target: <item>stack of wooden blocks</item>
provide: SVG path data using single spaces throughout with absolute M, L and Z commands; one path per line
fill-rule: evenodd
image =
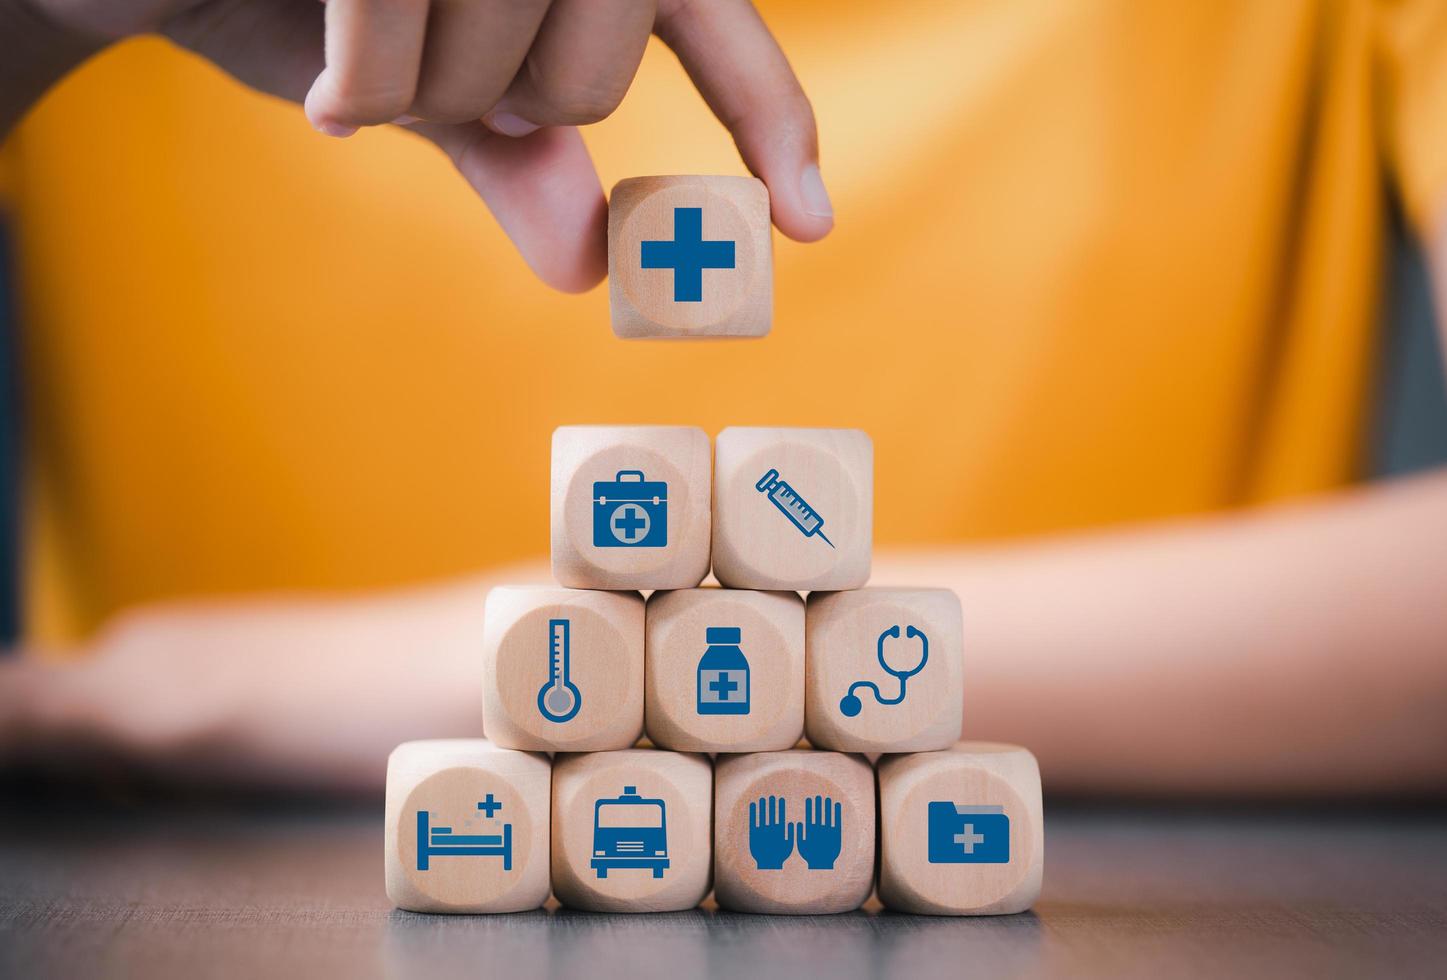
M 385 883 L 395 905 L 417 911 L 479 913 L 533 910 L 553 894 L 564 906 L 597 911 L 673 911 L 695 907 L 712 891 L 721 907 L 738 911 L 793 914 L 843 912 L 862 906 L 876 886 L 886 908 L 954 916 L 1019 912 L 1038 897 L 1044 858 L 1039 768 L 1029 751 L 1009 745 L 960 742 L 964 691 L 962 614 L 957 596 L 945 589 L 867 588 L 872 555 L 873 449 L 867 434 L 853 430 L 728 428 L 711 443 L 698 428 L 570 426 L 555 431 L 552 449 L 552 568 L 559 587 L 501 587 L 487 599 L 481 671 L 484 739 L 419 741 L 398 746 L 388 762 Z M 662 314 L 619 302 L 619 292 L 644 295 L 637 270 L 616 268 L 618 256 L 636 253 L 671 215 L 675 239 L 750 241 L 704 269 L 769 261 L 767 198 L 759 182 L 736 178 L 646 178 L 615 189 L 610 225 L 615 322 L 635 336 Z M 655 335 L 722 323 L 725 334 L 769 311 L 755 294 L 768 277 L 757 273 L 728 309 L 657 327 Z M 650 227 L 620 236 L 620 208 L 652 214 Z M 700 587 L 710 568 L 722 587 Z

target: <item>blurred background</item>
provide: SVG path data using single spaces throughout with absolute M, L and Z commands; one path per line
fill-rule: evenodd
M 776 238 L 776 329 L 757 344 L 621 344 L 609 332 L 606 290 L 558 296 L 536 281 L 441 153 L 406 133 L 380 128 L 342 143 L 317 136 L 295 107 L 246 91 L 209 65 L 153 39 L 113 47 L 54 90 L 6 145 L 7 261 L 7 628 L 57 656 L 120 610 L 157 600 L 275 591 L 369 589 L 439 579 L 546 553 L 548 435 L 557 424 L 590 422 L 849 426 L 870 431 L 877 447 L 876 545 L 881 549 L 1000 540 L 1224 509 L 1307 494 L 1447 459 L 1447 414 L 1424 274 L 1407 226 L 1437 191 L 1402 132 L 1430 117 L 1432 87 L 1412 82 L 1435 50 L 1368 5 L 1208 5 L 1143 10 L 1106 5 L 872 4 L 765 4 L 761 7 L 815 103 L 838 230 L 817 247 Z M 734 148 L 667 51 L 654 43 L 620 112 L 585 133 L 606 184 L 640 173 L 743 173 Z
M 293 594 L 353 595 L 449 580 L 547 556 L 550 432 L 560 424 L 588 423 L 858 427 L 876 444 L 876 555 L 1033 541 L 1302 499 L 1447 462 L 1447 399 L 1422 240 L 1437 229 L 1447 195 L 1447 15 L 1442 2 L 980 3 L 776 2 L 759 4 L 814 103 L 837 229 L 808 247 L 775 236 L 775 330 L 761 342 L 622 343 L 610 332 L 606 287 L 567 297 L 538 283 L 475 196 L 432 145 L 389 127 L 334 141 L 312 131 L 298 107 L 247 91 L 210 65 L 153 38 L 115 45 L 55 88 L 0 151 L 0 632 L 27 657 L 66 662 L 119 613 L 161 602 Z M 689 914 L 649 924 L 683 949 L 649 965 L 673 976 L 760 950 L 813 973 L 833 954 L 837 976 L 919 971 L 925 959 L 957 976 L 965 942 L 993 971 L 1017 976 L 1070 962 L 1073 976 L 1228 974 L 1360 975 L 1386 962 L 1429 976 L 1444 954 L 1442 810 L 1383 803 L 1073 811 L 1051 800 L 1046 896 L 1035 913 L 996 923 L 835 920 L 814 932 Z M 386 909 L 376 868 L 377 807 L 340 816 L 273 806 L 196 817 L 166 800 L 113 811 L 86 794 L 60 812 L 23 783 L 0 791 L 0 936 L 15 975 L 74 975 L 117 962 L 274 967 L 276 956 L 405 975 L 430 955 L 468 971 L 520 936 L 507 968 L 635 948 L 607 918 L 420 921 Z M 668 51 L 654 42 L 620 111 L 584 132 L 605 184 L 643 173 L 744 173 L 733 146 Z M 1233 784 L 1215 737 L 1241 720 L 1212 703 L 1174 728 L 1126 737 L 1182 740 L 1219 786 Z M 1117 710 L 1107 700 L 1060 722 L 1066 743 L 1087 743 Z M 1303 656 L 1270 676 L 1284 704 L 1317 664 Z M 240 732 L 283 760 L 303 748 L 259 723 Z M 1345 710 L 1321 735 L 1329 769 L 1357 717 Z M 1259 770 L 1289 773 L 1305 738 Z M 1434 749 L 1418 743 L 1414 787 Z M 249 655 L 244 630 L 222 654 Z

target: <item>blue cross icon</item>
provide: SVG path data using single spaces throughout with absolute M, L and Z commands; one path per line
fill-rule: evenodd
M 735 241 L 706 241 L 702 239 L 702 208 L 674 208 L 674 241 L 642 241 L 641 246 L 641 267 L 645 269 L 672 269 L 674 273 L 674 301 L 679 302 L 702 302 L 702 269 L 731 269 L 735 267 Z
M 727 674 L 721 674 L 707 685 L 714 692 L 720 695 L 720 700 L 725 701 L 729 700 L 732 693 L 739 688 L 739 684 L 731 679 Z
M 650 522 L 640 507 L 632 504 L 628 504 L 619 508 L 613 517 L 612 525 L 620 541 L 631 543 L 637 541 L 642 538 L 648 527 Z
M 477 803 L 477 808 L 483 811 L 486 817 L 491 820 L 496 811 L 501 809 L 503 804 L 495 799 L 493 794 L 489 792 L 484 800 Z

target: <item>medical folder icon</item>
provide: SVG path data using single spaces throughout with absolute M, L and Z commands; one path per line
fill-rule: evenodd
M 664 547 L 667 543 L 667 523 L 668 492 L 667 483 L 662 481 L 648 481 L 642 471 L 626 470 L 617 472 L 615 480 L 594 482 L 592 495 L 593 511 L 593 545 L 600 548 L 629 547 Z
M 1010 824 L 1002 806 L 972 806 L 937 801 L 928 803 L 928 862 L 932 864 L 1001 864 L 1009 862 Z

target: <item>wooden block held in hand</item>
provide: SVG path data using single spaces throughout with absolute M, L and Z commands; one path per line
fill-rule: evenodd
M 594 911 L 622 912 L 677 911 L 696 907 L 709 891 L 711 866 L 712 768 L 706 756 L 645 749 L 561 755 L 555 760 L 552 817 L 552 880 L 555 894 L 563 905 Z
M 728 588 L 774 590 L 855 589 L 868 582 L 872 557 L 873 449 L 869 435 L 857 430 L 730 427 L 719 433 L 715 445 L 713 533 L 713 573 Z
M 745 912 L 808 914 L 843 912 L 858 908 L 868 897 L 872 888 L 875 856 L 875 787 L 873 770 L 861 756 L 808 750 L 720 756 L 715 767 L 715 895 L 720 907 Z
M 756 178 L 721 176 L 650 176 L 619 181 L 610 197 L 608 222 L 610 301 L 614 333 L 623 338 L 667 337 L 764 336 L 770 331 L 772 313 L 772 261 L 769 199 L 766 186 Z
M 854 591 L 810 594 L 806 615 L 806 735 L 812 745 L 833 750 L 867 752 L 902 752 L 941 749 L 953 745 L 961 736 L 964 691 L 962 614 L 958 597 L 948 589 L 868 588 Z
M 950 915 L 1008 914 L 1027 910 L 1039 897 L 1043 870 L 1043 816 L 1040 774 L 1036 760 L 1027 749 L 998 743 L 962 742 L 945 751 L 881 757 L 878 770 L 881 830 L 880 899 L 890 909 L 921 914 Z
M 386 892 L 396 907 L 415 911 L 471 913 L 520 911 L 540 907 L 548 898 L 550 878 L 550 763 L 544 755 L 502 749 L 482 739 L 440 739 L 402 743 L 388 759 L 385 811 Z
M 640 595 L 632 592 L 581 591 L 537 586 L 494 587 L 486 599 L 483 635 L 483 729 L 488 738 L 502 747 L 532 750 L 589 751 L 629 748 L 642 733 L 644 604 Z
M 652 594 L 647 604 L 645 628 L 645 724 L 649 739 L 661 747 L 686 751 L 751 752 L 792 748 L 802 737 L 804 700 L 804 604 L 794 592 L 762 592 L 701 588 Z
M 700 428 L 679 426 L 564 426 L 555 430 L 552 440 L 551 512 L 552 568 L 555 579 L 565 587 L 594 589 L 675 589 L 696 587 L 708 572 L 711 540 L 711 458 L 709 438 Z

